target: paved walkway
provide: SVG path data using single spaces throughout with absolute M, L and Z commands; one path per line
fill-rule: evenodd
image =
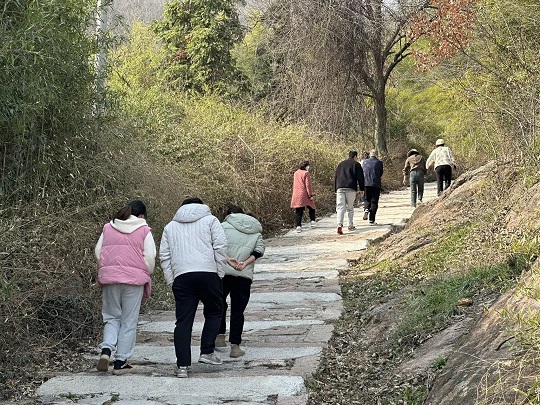
M 174 377 L 175 359 L 172 337 L 175 317 L 173 311 L 159 311 L 141 316 L 138 331 L 138 342 L 131 363 L 136 367 L 133 373 L 121 376 L 97 372 L 94 367 L 97 355 L 89 355 L 89 369 L 84 373 L 60 375 L 47 381 L 36 392 L 46 404 L 72 404 L 75 398 L 78 404 L 184 405 L 189 404 L 266 404 L 287 405 L 306 404 L 308 396 L 304 380 L 316 371 L 323 350 L 333 331 L 332 322 L 340 317 L 342 305 L 337 271 L 347 268 L 347 259 L 357 258 L 359 251 L 366 247 L 369 241 L 384 235 L 411 215 L 413 209 L 409 205 L 409 190 L 404 190 L 382 195 L 376 226 L 369 226 L 362 218 L 361 209 L 355 209 L 356 230 L 337 236 L 335 215 L 321 219 L 314 230 L 308 227 L 298 234 L 293 230 L 283 236 L 267 240 L 266 256 L 257 261 L 251 299 L 247 309 L 243 345 L 247 351 L 244 357 L 234 359 L 229 357 L 229 348 L 217 352 L 223 360 L 223 365 L 215 366 L 197 363 L 199 338 L 202 328 L 202 312 L 199 308 L 193 331 L 194 335 L 192 351 L 193 364 L 187 380 Z M 436 195 L 433 185 L 427 185 L 425 200 L 433 199 Z

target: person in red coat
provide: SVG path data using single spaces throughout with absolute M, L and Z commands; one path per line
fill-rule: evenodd
M 304 161 L 299 165 L 299 169 L 294 173 L 293 190 L 291 202 L 291 208 L 295 208 L 295 223 L 297 232 L 302 232 L 302 220 L 305 207 L 308 207 L 309 215 L 311 222 L 311 227 L 315 227 L 315 208 L 316 210 L 313 194 L 311 178 L 311 174 L 309 172 L 309 161 Z

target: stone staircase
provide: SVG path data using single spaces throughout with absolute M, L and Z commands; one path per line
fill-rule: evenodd
M 174 377 L 175 357 L 172 336 L 175 318 L 173 311 L 153 311 L 140 317 L 137 346 L 130 362 L 135 368 L 133 373 L 121 376 L 95 371 L 96 355 L 88 356 L 88 370 L 82 373 L 59 375 L 47 381 L 38 389 L 37 394 L 44 404 L 129 404 L 137 405 L 216 404 L 266 404 L 287 405 L 306 404 L 308 399 L 306 380 L 316 371 L 324 348 L 332 334 L 334 321 L 340 317 L 342 306 L 338 276 L 339 272 L 347 267 L 347 259 L 357 258 L 360 250 L 365 249 L 369 241 L 383 236 L 411 215 L 408 190 L 382 194 L 377 222 L 385 225 L 371 226 L 361 219 L 361 210 L 357 209 L 355 215 L 356 231 L 346 231 L 341 237 L 336 234 L 335 215 L 321 219 L 312 230 L 307 223 L 302 233 L 291 231 L 283 236 L 269 239 L 265 256 L 257 261 L 251 299 L 247 307 L 243 338 L 246 354 L 239 358 L 229 358 L 229 348 L 215 351 L 224 361 L 220 366 L 197 363 L 199 355 L 199 339 L 202 328 L 202 311 L 199 307 L 193 330 L 192 353 L 193 362 L 187 380 Z M 433 187 L 426 189 L 426 200 L 436 195 Z

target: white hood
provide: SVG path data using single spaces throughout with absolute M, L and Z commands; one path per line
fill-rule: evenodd
M 133 232 L 143 226 L 147 225 L 145 218 L 139 218 L 132 215 L 126 220 L 115 219 L 110 221 L 110 225 L 115 229 L 122 233 L 128 234 Z

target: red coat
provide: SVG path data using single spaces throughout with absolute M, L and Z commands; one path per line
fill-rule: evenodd
M 306 170 L 298 169 L 294 174 L 293 190 L 291 202 L 291 208 L 297 208 L 309 206 L 315 209 L 315 202 L 308 197 L 313 195 L 311 179 L 311 174 Z

